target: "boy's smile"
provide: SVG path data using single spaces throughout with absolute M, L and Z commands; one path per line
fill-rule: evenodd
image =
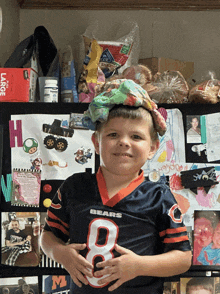
M 96 152 L 100 155 L 100 162 L 103 172 L 107 171 L 112 174 L 117 175 L 127 175 L 137 177 L 141 168 L 148 159 L 152 158 L 158 147 L 158 143 L 151 141 L 150 130 L 147 120 L 143 118 L 133 119 L 129 119 L 120 117 L 116 117 L 110 119 L 92 139 L 95 147 Z

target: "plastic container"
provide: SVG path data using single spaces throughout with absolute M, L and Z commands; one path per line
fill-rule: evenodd
M 53 79 L 47 79 L 46 81 L 45 79 L 44 94 L 44 102 L 53 102 L 57 103 L 58 101 L 58 84 L 57 80 Z
M 65 90 L 61 92 L 61 101 L 67 103 L 75 102 L 73 100 L 73 95 L 72 90 Z

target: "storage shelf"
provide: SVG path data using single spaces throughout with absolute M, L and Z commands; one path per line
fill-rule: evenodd
M 175 0 L 120 0 L 102 0 L 104 1 L 96 0 L 17 0 L 17 1 L 21 9 L 70 9 L 99 10 L 133 10 L 131 9 L 140 10 L 144 9 L 149 10 L 158 10 L 187 11 L 197 11 L 212 10 L 216 10 L 220 9 L 220 0 L 216 1 L 212 0 L 187 0 L 183 1 Z

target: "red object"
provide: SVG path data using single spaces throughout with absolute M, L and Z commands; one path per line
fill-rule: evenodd
M 31 68 L 0 68 L 0 102 L 32 102 L 36 101 L 36 87 L 37 73 Z
M 46 193 L 50 193 L 52 189 L 51 185 L 47 184 L 46 183 L 43 187 L 43 191 Z
M 180 176 L 175 173 L 176 174 L 174 174 L 170 177 L 169 182 L 171 190 L 180 190 L 184 188 L 182 185 L 181 178 Z

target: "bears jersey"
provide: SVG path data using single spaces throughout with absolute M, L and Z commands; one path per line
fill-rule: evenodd
M 87 173 L 74 174 L 65 181 L 57 192 L 48 211 L 45 230 L 53 231 L 54 235 L 66 242 L 75 243 L 87 243 L 87 249 L 80 252 L 89 262 L 96 264 L 98 261 L 111 259 L 119 255 L 114 249 L 116 243 L 123 247 L 131 250 L 139 255 L 155 255 L 175 249 L 185 251 L 190 250 L 189 242 L 186 229 L 182 222 L 182 216 L 174 197 L 167 186 L 164 184 L 147 181 L 144 177 L 143 172 L 126 188 L 121 190 L 109 200 L 104 178 L 100 168 L 96 175 Z M 127 293 L 125 294 L 134 293 L 137 287 L 139 293 L 162 293 L 163 280 L 161 278 L 141 276 L 122 284 L 121 286 L 113 292 L 117 294 Z M 89 285 L 83 285 L 82 288 L 75 286 L 73 293 L 98 293 L 103 294 L 108 292 L 109 285 L 99 286 L 97 277 L 91 278 L 87 277 Z

